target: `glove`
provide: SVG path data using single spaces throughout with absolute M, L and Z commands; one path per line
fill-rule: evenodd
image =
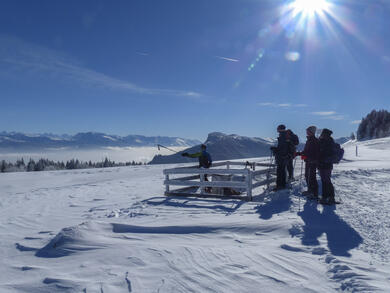
M 278 148 L 273 146 L 269 148 L 271 149 L 270 150 L 274 151 Z
M 297 152 L 296 151 L 295 156 L 302 156 L 302 152 Z
M 190 155 L 186 152 L 181 154 L 183 157 L 188 157 Z

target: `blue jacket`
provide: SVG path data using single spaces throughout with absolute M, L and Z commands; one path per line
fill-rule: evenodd
M 198 158 L 199 160 L 199 166 L 201 167 L 208 168 L 210 167 L 212 163 L 212 159 L 210 154 L 205 150 L 203 150 L 200 152 L 192 154 L 188 154 L 189 157 L 194 158 Z

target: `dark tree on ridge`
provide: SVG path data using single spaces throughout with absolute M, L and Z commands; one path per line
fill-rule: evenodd
M 364 118 L 359 126 L 357 133 L 357 140 L 365 140 L 381 138 L 388 137 L 390 136 L 390 114 L 387 110 L 383 110 L 378 111 L 374 110 Z

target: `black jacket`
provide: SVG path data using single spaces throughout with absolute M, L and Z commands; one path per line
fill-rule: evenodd
M 276 158 L 277 163 L 287 159 L 291 156 L 290 147 L 290 142 L 287 140 L 286 136 L 286 132 L 280 132 L 279 135 L 278 140 L 278 144 L 276 148 L 274 148 L 275 160 Z
M 333 169 L 333 163 L 331 163 L 331 159 L 333 155 L 333 147 L 335 142 L 334 142 L 333 138 L 329 137 L 325 138 L 320 138 L 319 141 L 319 151 L 320 149 L 319 156 L 319 168 L 322 169 Z

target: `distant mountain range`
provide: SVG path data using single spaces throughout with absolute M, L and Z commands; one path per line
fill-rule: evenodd
M 78 148 L 86 148 L 88 149 L 104 147 L 137 147 L 156 146 L 158 143 L 168 147 L 178 146 L 185 147 L 189 147 L 200 144 L 199 140 L 179 138 L 180 137 L 168 137 L 160 136 L 150 137 L 139 135 L 130 135 L 126 136 L 110 135 L 102 133 L 92 132 L 79 133 L 74 135 L 35 134 L 33 135 L 15 132 L 0 132 L 0 148 L 4 149 L 25 150 L 35 149 Z

